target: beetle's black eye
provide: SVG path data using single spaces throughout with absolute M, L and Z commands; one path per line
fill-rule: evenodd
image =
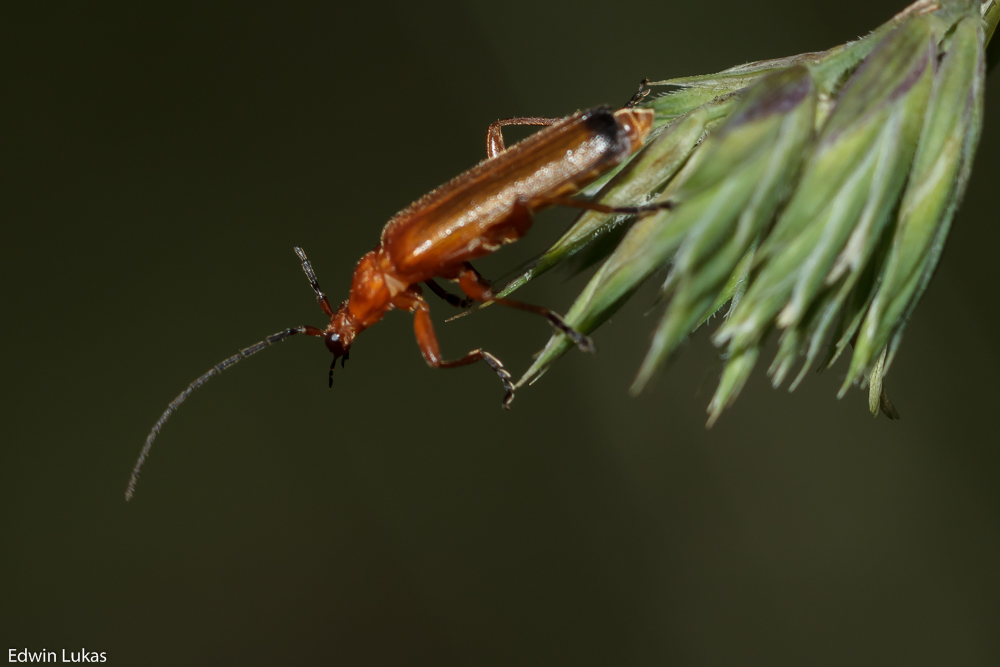
M 330 333 L 325 336 L 324 340 L 327 347 L 334 356 L 335 358 L 346 357 L 348 351 L 342 343 L 340 335 L 336 333 Z

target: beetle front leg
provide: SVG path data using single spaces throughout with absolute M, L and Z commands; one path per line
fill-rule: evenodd
M 494 370 L 504 385 L 505 394 L 502 404 L 503 409 L 509 409 L 514 396 L 514 386 L 509 372 L 505 370 L 501 362 L 491 354 L 481 349 L 477 349 L 456 360 L 442 360 L 439 345 L 429 313 L 429 306 L 419 295 L 405 293 L 397 296 L 394 304 L 398 308 L 410 310 L 414 313 L 414 328 L 416 339 L 422 355 L 429 366 L 436 368 L 453 368 L 468 365 L 482 360 Z
M 469 263 L 465 264 L 458 277 L 458 283 L 463 292 L 470 298 L 482 302 L 490 302 L 532 313 L 545 317 L 554 328 L 568 336 L 583 352 L 596 353 L 596 348 L 590 338 L 567 324 L 561 316 L 546 308 L 507 298 L 493 298 L 491 285 Z

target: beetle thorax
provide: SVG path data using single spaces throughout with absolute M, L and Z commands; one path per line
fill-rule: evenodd
M 349 300 L 341 309 L 352 318 L 352 323 L 356 332 L 366 329 L 379 321 L 387 311 L 393 308 L 393 299 L 402 292 L 408 290 L 411 283 L 396 272 L 381 246 L 363 256 L 355 268 Z M 331 321 L 331 327 L 337 318 L 336 316 Z

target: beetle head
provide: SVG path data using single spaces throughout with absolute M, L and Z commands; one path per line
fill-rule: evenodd
M 329 332 L 324 335 L 324 341 L 327 347 L 334 356 L 335 360 L 339 358 L 346 360 L 349 356 L 349 346 L 339 333 Z
M 330 367 L 330 386 L 332 386 L 332 372 L 337 360 L 341 359 L 342 368 L 349 357 L 349 350 L 357 332 L 357 324 L 351 315 L 345 302 L 332 317 L 330 323 L 324 330 L 324 342 L 334 357 Z

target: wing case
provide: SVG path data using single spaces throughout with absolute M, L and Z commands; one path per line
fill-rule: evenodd
M 632 152 L 628 133 L 622 131 L 613 112 L 604 107 L 576 113 L 534 134 L 491 159 L 486 160 L 424 196 L 394 216 L 383 229 L 382 245 L 399 274 L 407 276 L 415 283 L 435 275 L 443 275 L 443 269 L 493 252 L 503 244 L 514 241 L 526 232 L 530 219 L 513 224 L 509 218 L 518 200 L 529 202 L 534 198 L 572 194 Z

